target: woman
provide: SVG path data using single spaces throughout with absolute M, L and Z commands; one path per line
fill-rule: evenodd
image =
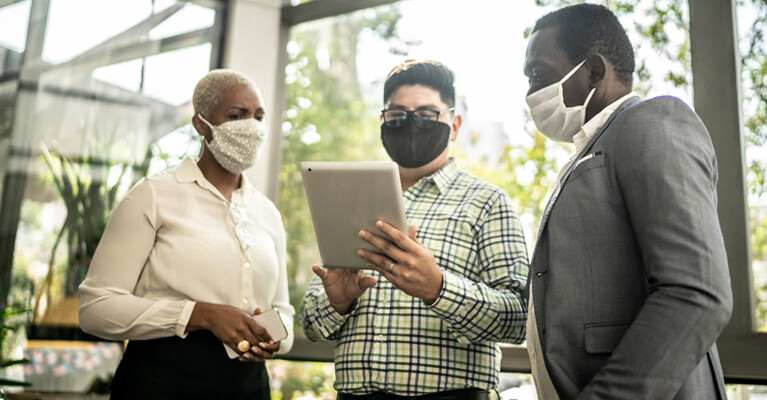
M 230 70 L 216 70 L 203 77 L 194 88 L 192 124 L 202 137 L 203 149 L 198 162 L 188 158 L 178 167 L 143 180 L 131 189 L 112 214 L 86 277 L 80 288 L 80 325 L 84 331 L 111 340 L 130 340 L 112 383 L 112 399 L 269 399 L 269 381 L 263 362 L 278 352 L 287 352 L 293 343 L 292 324 L 294 310 L 289 301 L 285 264 L 285 236 L 279 213 L 273 204 L 250 184 L 242 172 L 253 164 L 265 137 L 263 100 L 254 83 L 244 75 Z M 290 335 L 281 342 L 275 342 L 251 316 L 273 308 L 278 309 Z M 234 359 L 228 357 L 225 345 L 235 351 Z

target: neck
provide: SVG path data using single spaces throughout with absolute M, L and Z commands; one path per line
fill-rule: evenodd
M 406 168 L 399 166 L 399 171 L 402 190 L 404 192 L 424 177 L 431 176 L 449 162 L 447 157 L 438 157 L 438 158 L 427 164 L 421 167 L 415 168 Z
M 601 94 L 599 87 L 590 101 L 587 107 L 585 120 L 588 121 L 605 108 L 614 102 L 631 92 L 631 88 L 620 85 L 613 85 L 612 87 L 608 86 L 604 87 L 603 91 Z
M 240 186 L 241 174 L 235 174 L 225 169 L 218 163 L 210 152 L 204 147 L 202 155 L 197 163 L 198 166 L 206 179 L 229 201 L 231 201 L 232 192 Z

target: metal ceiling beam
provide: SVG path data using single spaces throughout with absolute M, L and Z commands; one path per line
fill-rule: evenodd
M 295 6 L 286 6 L 282 7 L 282 21 L 289 26 L 320 19 L 348 13 L 368 8 L 391 4 L 399 0 L 314 0 Z
M 186 33 L 171 37 L 145 42 L 136 42 L 120 47 L 98 53 L 90 53 L 86 56 L 80 56 L 68 62 L 56 65 L 44 63 L 39 66 L 47 80 L 59 74 L 73 75 L 79 72 L 88 72 L 100 67 L 159 54 L 170 51 L 177 50 L 208 42 L 212 42 L 215 38 L 215 28 L 211 27 L 202 30 Z
M 0 8 L 15 4 L 20 2 L 23 0 L 0 0 Z

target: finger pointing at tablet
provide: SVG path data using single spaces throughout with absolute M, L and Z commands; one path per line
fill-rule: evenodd
M 330 303 L 337 312 L 343 315 L 348 313 L 353 301 L 363 294 L 369 288 L 375 286 L 377 282 L 376 278 L 368 275 L 364 275 L 362 270 L 358 270 L 334 268 L 325 269 L 317 265 L 313 265 L 312 270 L 322 281 L 327 296 Z
M 423 299 L 427 304 L 432 304 L 440 295 L 443 283 L 443 276 L 431 251 L 420 243 L 416 237 L 417 227 L 411 226 L 407 235 L 390 225 L 382 221 L 377 221 L 376 226 L 384 236 L 383 238 L 363 230 L 359 232 L 359 237 L 378 249 L 382 254 L 378 254 L 362 249 L 358 249 L 358 255 L 367 261 L 367 267 L 375 270 L 381 274 L 397 288 L 412 296 Z

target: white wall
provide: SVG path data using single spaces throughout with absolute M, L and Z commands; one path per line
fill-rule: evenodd
M 234 0 L 229 2 L 229 12 L 225 39 L 223 64 L 225 68 L 235 69 L 251 77 L 256 83 L 262 94 L 267 112 L 266 119 L 271 131 L 260 156 L 253 168 L 249 169 L 246 173 L 252 184 L 258 189 L 274 200 L 276 193 L 276 176 L 279 165 L 281 128 L 283 104 L 279 104 L 283 98 L 284 82 L 276 82 L 282 75 L 278 68 L 281 43 L 280 36 L 280 0 Z

